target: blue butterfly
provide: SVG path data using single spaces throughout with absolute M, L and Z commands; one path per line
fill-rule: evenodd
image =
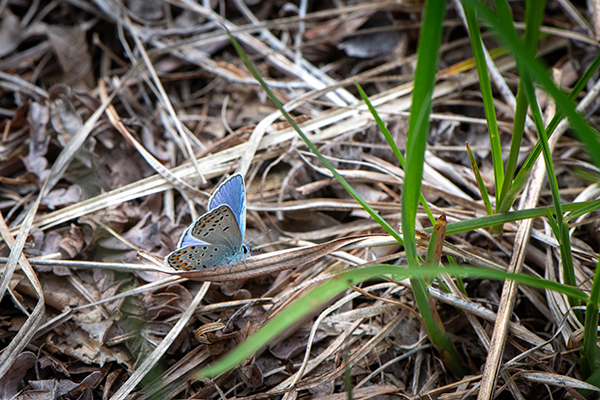
M 237 264 L 244 261 L 250 252 L 249 248 L 244 244 L 244 235 L 246 223 L 246 201 L 244 180 L 241 174 L 234 174 L 215 189 L 208 202 L 208 211 L 191 224 L 183 233 L 177 245 L 178 249 L 172 252 L 165 258 L 165 262 L 174 269 L 181 270 L 201 270 Z

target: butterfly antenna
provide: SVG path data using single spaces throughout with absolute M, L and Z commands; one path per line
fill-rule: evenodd
M 259 235 L 254 237 L 246 242 L 245 244 L 251 252 L 257 248 L 253 248 L 255 247 L 249 245 L 251 242 L 267 234 L 272 230 L 270 229 L 265 232 Z

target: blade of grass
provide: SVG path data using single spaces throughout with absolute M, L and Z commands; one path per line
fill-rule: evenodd
M 568 212 L 571 211 L 571 213 L 565 218 L 565 222 L 567 222 L 572 219 L 574 219 L 591 212 L 596 210 L 595 206 L 594 208 L 596 202 L 593 202 L 589 204 L 579 208 L 576 210 L 570 210 L 565 207 L 569 206 L 566 203 L 563 207 L 564 210 Z M 582 203 L 571 203 L 574 204 L 584 204 Z
M 585 301 L 590 301 L 589 297 L 583 292 L 578 289 L 543 279 L 523 274 L 511 274 L 503 271 L 461 266 L 440 268 L 436 267 L 423 267 L 409 268 L 387 265 L 378 265 L 358 268 L 340 274 L 334 279 L 326 281 L 290 305 L 234 350 L 209 367 L 202 370 L 198 373 L 199 379 L 212 377 L 232 369 L 242 361 L 266 345 L 281 332 L 293 323 L 306 315 L 316 308 L 350 287 L 366 280 L 389 275 L 394 276 L 397 281 L 412 277 L 417 277 L 421 279 L 428 277 L 432 278 L 443 273 L 447 273 L 453 276 L 462 276 L 472 278 L 482 278 L 500 280 L 513 279 L 519 283 L 538 288 L 555 291 Z
M 573 104 L 563 92 L 553 83 L 544 66 L 534 57 L 532 52 L 525 48 L 520 42 L 517 37 L 504 27 L 502 22 L 489 7 L 476 0 L 462 0 L 467 4 L 473 6 L 481 17 L 489 24 L 499 38 L 510 48 L 516 59 L 518 64 L 522 65 L 521 69 L 529 71 L 533 79 L 541 85 L 554 99 L 558 108 L 566 115 L 570 122 L 573 129 L 578 137 L 584 144 L 587 151 L 591 158 L 595 161 L 596 165 L 600 165 L 600 144 L 598 140 L 599 134 L 584 120 L 583 116 L 578 113 Z
M 467 152 L 470 159 L 471 164 L 473 172 L 479 187 L 480 194 L 485 205 L 487 210 L 488 215 L 493 215 L 493 209 L 490 202 L 489 195 L 482 178 L 477 165 L 475 158 L 469 145 L 466 143 Z
M 555 209 L 556 221 L 560 235 L 556 237 L 559 243 L 565 283 L 572 286 L 576 285 L 568 228 L 564 222 L 564 218 L 557 179 L 553 165 L 552 154 L 549 146 L 545 128 L 543 122 L 541 111 L 538 104 L 533 83 L 530 73 L 526 70 L 520 69 L 522 80 L 535 124 L 539 135 L 539 142 L 541 146 L 545 164 L 547 177 Z M 541 25 L 544 4 L 537 3 L 535 7 L 530 4 L 530 8 L 537 11 L 530 14 L 535 14 L 535 20 L 531 23 Z M 580 305 L 573 299 L 568 299 L 572 306 Z
M 542 148 L 542 153 L 544 156 L 544 162 L 546 166 L 546 173 L 552 196 L 552 201 L 555 207 L 556 223 L 559 233 L 556 237 L 560 246 L 560 255 L 562 263 L 565 282 L 568 285 L 575 286 L 575 271 L 573 265 L 573 258 L 571 252 L 571 240 L 569 236 L 569 231 L 564 221 L 562 206 L 560 199 L 560 194 L 552 160 L 552 154 L 548 145 L 548 140 L 542 119 L 542 115 L 535 94 L 535 90 L 527 72 L 523 70 L 523 80 L 525 89 L 533 117 L 539 136 L 539 142 Z M 569 299 L 569 303 L 573 306 L 580 305 L 573 299 Z
M 469 220 L 454 222 L 447 225 L 447 235 L 470 231 L 520 220 L 545 216 L 548 210 L 552 213 L 556 213 L 553 205 L 548 207 L 540 207 L 524 210 L 515 211 L 501 214 L 495 214 L 491 216 L 487 216 Z M 585 210 L 589 212 L 600 209 L 600 199 L 592 202 L 568 203 L 562 205 L 563 211 L 567 212 L 579 210 Z M 422 230 L 427 233 L 431 233 L 432 228 L 427 228 Z
M 464 10 L 477 69 L 480 83 L 480 87 L 489 134 L 490 140 L 495 182 L 495 193 L 498 194 L 503 186 L 504 176 L 501 141 L 500 141 L 491 83 L 489 77 L 485 55 L 479 27 L 475 14 L 472 8 L 468 7 Z M 485 190 L 485 197 L 482 191 L 482 198 L 490 200 Z
M 496 194 L 497 198 L 496 205 L 496 212 L 504 212 L 509 210 L 503 210 L 498 208 L 498 204 L 503 204 L 503 199 L 506 197 L 511 184 L 514 178 L 523 136 L 528 106 L 521 82 L 519 82 L 516 99 L 516 105 L 510 149 L 506 164 L 503 184 L 500 192 Z M 502 0 L 498 0 L 495 2 L 498 18 L 505 29 L 509 31 L 511 35 L 518 38 L 517 33 L 513 25 L 513 17 L 508 3 Z M 497 234 L 502 233 L 502 227 L 495 227 L 491 232 Z M 464 8 L 470 8 L 467 1 Z M 536 42 L 534 49 L 538 46 Z
M 419 267 L 419 262 L 416 246 L 415 227 L 417 209 L 421 192 L 421 186 L 425 153 L 429 128 L 429 117 L 432 107 L 432 102 L 431 98 L 434 87 L 446 8 L 446 2 L 442 0 L 427 0 L 425 5 L 417 52 L 417 61 L 407 137 L 405 179 L 402 193 L 401 222 L 405 243 L 405 250 L 409 267 Z M 423 278 L 413 277 L 410 281 L 417 304 L 427 331 L 433 344 L 437 349 L 445 365 L 457 376 L 463 376 L 465 372 L 459 355 L 447 334 L 439 317 L 434 311 L 427 286 Z
M 309 148 L 333 175 L 344 187 L 348 192 L 371 216 L 375 220 L 393 237 L 401 244 L 403 244 L 403 238 L 365 201 L 361 197 L 337 171 L 331 164 L 319 151 L 316 147 L 302 131 L 291 116 L 285 109 L 283 105 L 267 85 L 253 63 L 248 58 L 239 43 L 231 33 L 227 30 L 229 38 L 237 53 L 253 76 L 259 83 L 268 96 L 282 114 L 286 120 L 298 134 Z
M 391 148 L 399 162 L 402 168 L 405 169 L 405 160 L 385 124 L 378 114 L 376 110 L 370 101 L 368 97 L 359 84 L 355 82 L 355 85 L 361 96 L 363 100 L 369 109 L 377 124 Z M 421 204 L 425 210 L 432 225 L 435 223 L 435 219 L 433 215 L 427 202 L 422 193 L 420 193 L 420 200 Z
M 549 147 L 548 140 L 543 124 L 541 112 L 535 94 L 534 86 L 527 72 L 523 70 L 523 82 L 531 109 L 532 114 L 539 136 L 539 142 L 541 146 L 545 164 L 546 172 L 555 210 L 555 224 L 553 227 L 559 246 L 564 279 L 565 283 L 572 286 L 576 284 L 568 225 L 564 222 L 564 218 L 557 179 L 554 169 L 551 151 Z M 581 305 L 576 299 L 568 298 L 569 304 L 573 307 Z M 581 319 L 581 313 L 575 313 Z
M 406 152 L 406 171 L 402 199 L 402 230 L 405 236 L 405 246 L 409 264 L 417 261 L 415 235 L 415 221 L 421 185 L 425 151 L 429 127 L 429 116 L 431 112 L 432 104 L 431 98 L 435 82 L 443 22 L 445 16 L 446 4 L 445 0 L 429 0 L 425 4 L 422 26 L 420 34 L 417 52 L 418 56 L 414 80 L 414 85 L 407 137 Z
M 557 223 L 553 213 L 548 209 L 546 211 L 546 216 L 548 220 L 548 222 L 556 238 L 560 236 L 560 230 Z
M 501 212 L 500 210 L 509 210 L 519 193 L 522 191 L 526 183 L 528 175 L 541 153 L 541 144 L 537 142 L 513 181 L 510 189 L 503 201 L 497 209 Z M 590 65 L 568 96 L 569 101 L 574 101 L 581 92 L 589 80 L 600 66 L 600 54 L 599 54 Z M 564 114 L 559 108 L 551 121 L 546 128 L 546 133 L 549 139 L 553 134 L 559 123 L 564 117 Z
M 586 310 L 584 328 L 584 337 L 583 346 L 581 350 L 581 371 L 584 379 L 589 379 L 597 369 L 596 362 L 598 347 L 597 341 L 598 333 L 598 303 L 600 300 L 600 259 L 596 267 L 590 295 L 590 300 L 587 305 Z M 588 382 L 600 387 L 600 380 L 588 381 Z

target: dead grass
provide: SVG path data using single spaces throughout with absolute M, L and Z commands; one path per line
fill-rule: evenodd
M 141 398 L 345 398 L 344 372 L 349 374 L 354 398 L 386 397 L 459 399 L 477 393 L 503 285 L 486 279 L 467 281 L 468 299 L 431 288 L 438 310 L 461 355 L 469 362 L 470 375 L 456 378 L 444 369 L 421 324 L 407 282 L 370 281 L 321 307 L 235 370 L 204 383 L 196 380 L 196 372 L 231 350 L 300 295 L 343 268 L 384 262 L 402 265 L 405 256 L 304 147 L 239 60 L 221 26 L 233 31 L 274 91 L 346 179 L 393 227 L 399 227 L 399 201 L 403 172 L 351 83 L 358 80 L 365 89 L 402 150 L 404 146 L 421 5 L 382 1 L 343 6 L 334 2 L 315 2 L 306 10 L 285 2 L 220 2 L 213 11 L 191 1 L 132 0 L 124 3 L 100 1 L 3 2 L 0 30 L 0 172 L 1 246 L 2 258 L 0 354 L 0 397 Z M 449 6 L 422 190 L 436 216 L 445 213 L 450 223 L 480 217 L 486 212 L 470 167 L 464 142 L 472 147 L 489 191 L 494 191 L 490 147 L 469 41 L 453 3 Z M 501 398 L 582 398 L 568 378 L 579 378 L 580 327 L 563 296 L 520 286 L 511 319 L 502 372 L 496 386 Z M 246 235 L 259 250 L 247 264 L 168 277 L 160 260 L 175 247 L 183 230 L 205 210 L 207 195 L 224 176 L 238 170 L 246 177 L 248 206 Z M 507 224 L 501 238 L 482 229 L 448 236 L 445 252 L 463 263 L 506 269 L 514 252 L 522 246 L 526 272 L 557 280 L 560 258 L 548 224 L 539 217 L 525 239 L 514 222 Z M 564 87 L 571 87 L 596 55 L 598 30 L 584 22 L 600 18 L 565 2 L 550 2 L 543 25 L 548 33 L 538 52 Z M 555 136 L 554 159 L 563 202 L 596 200 L 600 193 L 589 177 L 598 175 L 580 145 L 568 134 Z M 589 214 L 573 223 L 573 251 L 580 287 L 588 289 L 598 255 L 598 213 Z M 496 102 L 502 144 L 509 144 L 513 113 L 510 94 L 516 91 L 515 65 L 509 54 L 497 57 Z M 528 207 L 552 204 L 542 176 L 527 187 Z M 530 126 L 522 152 L 526 156 L 537 138 Z M 597 101 L 591 100 L 586 112 L 597 127 Z M 515 20 L 522 20 L 523 3 L 512 2 Z M 542 100 L 542 108 L 551 118 L 554 104 Z M 417 221 L 428 228 L 424 212 Z M 486 35 L 488 49 L 498 46 Z M 146 259 L 140 266 L 138 249 Z

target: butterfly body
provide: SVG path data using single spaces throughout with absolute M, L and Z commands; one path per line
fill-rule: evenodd
M 245 188 L 243 177 L 239 174 L 235 174 L 221 184 L 213 193 L 208 202 L 208 212 L 204 214 L 189 226 L 183 233 L 178 243 L 178 249 L 170 253 L 165 259 L 166 263 L 173 268 L 179 270 L 201 270 L 236 264 L 245 261 L 249 251 L 248 247 L 244 245 L 245 215 L 246 211 Z

